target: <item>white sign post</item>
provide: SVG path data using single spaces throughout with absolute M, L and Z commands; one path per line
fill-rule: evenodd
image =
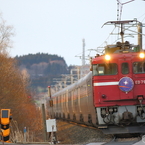
M 56 124 L 56 119 L 48 119 L 50 120 L 46 120 L 46 122 L 47 132 L 51 133 L 51 143 L 52 145 L 52 141 L 55 145 L 57 141 L 56 133 L 57 129 Z
M 56 123 L 56 119 L 48 119 L 50 120 L 46 120 L 47 132 L 56 132 L 57 130 Z

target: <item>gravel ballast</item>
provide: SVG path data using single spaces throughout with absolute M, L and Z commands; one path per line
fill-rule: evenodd
M 108 142 L 112 140 L 113 138 L 113 136 L 112 135 L 108 135 L 102 134 L 104 133 L 100 130 L 96 128 L 97 129 L 89 128 L 70 123 L 66 122 L 67 121 L 57 120 L 57 138 L 60 144 L 86 144 L 92 142 Z

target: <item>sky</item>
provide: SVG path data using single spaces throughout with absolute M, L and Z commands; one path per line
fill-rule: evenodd
M 79 56 L 83 55 L 82 54 L 82 39 L 85 39 L 85 49 L 86 63 L 88 63 L 87 59 L 91 56 L 95 56 L 96 51 L 89 51 L 89 49 L 95 49 L 100 46 L 105 46 L 104 44 L 110 33 L 113 27 L 109 26 L 105 26 L 102 28 L 103 24 L 108 21 L 117 21 L 117 11 L 118 7 L 117 4 L 117 0 L 0 0 L 0 12 L 2 13 L 3 19 L 5 19 L 8 25 L 12 25 L 14 29 L 15 35 L 12 39 L 13 41 L 13 47 L 10 52 L 10 55 L 13 57 L 23 55 L 41 53 L 57 54 L 59 56 L 63 57 L 68 65 L 81 65 L 82 62 Z M 131 20 L 135 18 L 145 24 L 145 1 L 141 0 L 136 0 L 129 3 L 125 2 L 131 1 L 129 0 L 120 0 L 121 3 L 125 3 L 122 6 L 121 20 Z M 143 39 L 143 47 L 145 47 L 145 42 Z M 121 4 L 118 9 L 121 10 Z M 110 41 L 112 41 L 109 37 Z M 144 29 L 143 32 L 145 33 Z

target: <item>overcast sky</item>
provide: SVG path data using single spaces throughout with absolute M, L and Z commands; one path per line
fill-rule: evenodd
M 8 25 L 12 25 L 15 31 L 15 35 L 13 39 L 13 47 L 10 52 L 11 56 L 22 55 L 31 54 L 29 53 L 35 54 L 39 52 L 42 53 L 56 54 L 63 57 L 68 65 L 81 65 L 81 60 L 78 56 L 82 55 L 82 39 L 85 38 L 86 47 L 85 45 L 86 53 L 85 51 L 86 56 L 90 55 L 94 55 L 97 53 L 95 51 L 90 53 L 87 49 L 95 49 L 106 41 L 106 39 L 112 30 L 111 26 L 106 26 L 101 28 L 104 23 L 111 20 L 117 20 L 117 0 L 0 0 L 0 11 L 3 15 L 3 17 L 7 22 Z M 121 20 L 131 20 L 135 18 L 144 23 L 145 23 L 145 1 L 141 0 L 137 0 L 123 5 Z M 119 0 L 124 3 L 130 0 Z M 145 48 L 145 42 L 143 39 L 143 45 Z

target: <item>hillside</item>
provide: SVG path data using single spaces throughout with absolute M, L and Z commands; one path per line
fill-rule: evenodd
M 61 57 L 60 56 L 43 53 L 39 53 L 35 54 L 30 54 L 21 56 L 17 56 L 14 58 L 18 61 L 18 65 L 20 69 L 25 75 L 29 76 L 30 81 L 30 85 L 31 89 L 35 90 L 35 92 L 46 92 L 47 90 L 47 86 L 50 85 L 54 85 L 53 81 L 53 78 L 59 77 L 61 74 L 65 74 L 69 73 L 67 64 L 66 64 L 65 60 Z

